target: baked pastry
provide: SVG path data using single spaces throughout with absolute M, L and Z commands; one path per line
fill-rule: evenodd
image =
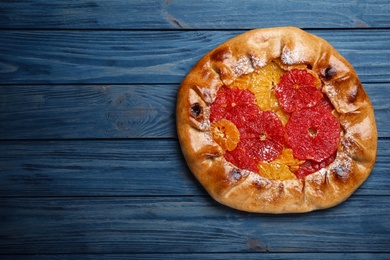
M 353 67 L 325 40 L 295 27 L 273 28 L 251 30 L 227 41 L 205 55 L 193 68 L 184 79 L 178 91 L 176 113 L 178 139 L 186 161 L 191 171 L 211 196 L 220 203 L 242 211 L 265 213 L 290 213 L 305 212 L 332 207 L 346 200 L 368 177 L 375 163 L 377 146 L 377 133 L 373 107 Z

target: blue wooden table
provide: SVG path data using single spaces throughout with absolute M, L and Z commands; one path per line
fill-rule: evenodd
M 135 258 L 148 259 L 163 258 L 236 259 L 283 258 L 306 259 L 390 259 L 390 247 L 390 3 L 386 1 L 280 1 L 228 1 L 206 0 L 188 1 L 126 0 L 92 0 L 70 1 L 21 0 L 0 2 L 0 258 L 16 259 Z M 249 29 L 293 25 L 327 39 L 354 66 L 374 105 L 379 135 L 378 159 L 371 176 L 347 201 L 334 208 L 305 214 L 271 215 L 240 212 L 221 205 L 210 198 L 189 171 L 181 154 L 175 130 L 175 109 L 176 93 L 180 82 L 199 58 L 224 41 Z

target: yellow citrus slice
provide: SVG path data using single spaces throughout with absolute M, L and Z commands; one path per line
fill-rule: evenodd
M 239 131 L 235 125 L 230 121 L 224 118 L 212 124 L 211 125 L 211 130 L 212 136 L 216 143 L 226 150 L 231 151 L 235 149 L 240 139 Z
M 279 66 L 272 62 L 252 74 L 252 83 L 249 88 L 255 95 L 257 102 L 258 106 L 263 110 L 268 110 L 266 109 L 274 110 L 279 108 L 278 100 L 274 92 L 274 87 L 279 83 L 280 79 L 284 72 Z
M 279 82 L 281 77 L 285 72 L 276 62 L 271 62 L 263 67 L 257 70 L 252 73 L 244 75 L 236 79 L 231 86 L 237 87 L 241 89 L 247 89 L 254 93 L 256 98 L 256 102 L 261 110 L 272 110 L 279 116 L 284 126 L 288 120 L 289 115 L 283 111 L 280 107 L 276 96 L 275 97 L 274 88 Z
M 272 110 L 277 114 L 283 125 L 284 127 L 288 121 L 288 120 L 290 116 L 288 113 L 284 112 L 281 108 L 277 108 L 277 109 Z
M 284 148 L 280 156 L 275 160 L 273 161 L 276 163 L 281 163 L 289 167 L 290 171 L 294 172 L 294 171 L 298 170 L 299 166 L 305 162 L 306 161 L 297 159 L 293 156 L 293 152 L 292 149 L 288 148 Z
M 291 149 L 287 148 L 284 148 L 281 155 L 278 158 L 271 162 L 263 162 L 259 163 L 259 174 L 264 177 L 269 179 L 276 180 L 282 180 L 280 181 L 287 180 L 296 179 L 296 175 L 293 172 L 297 171 L 302 163 L 304 163 L 304 160 L 299 160 L 293 157 L 293 153 Z
M 273 62 L 271 62 L 263 67 L 249 74 L 240 77 L 234 81 L 232 85 L 236 86 L 242 89 L 248 89 L 255 94 L 256 99 L 257 103 L 262 110 L 274 109 L 278 107 L 278 101 L 275 95 L 273 90 L 275 86 L 279 83 L 280 77 L 286 72 L 280 68 L 280 66 Z
M 294 173 L 292 173 L 287 165 L 273 161 L 274 162 L 263 162 L 259 163 L 259 174 L 264 177 L 273 180 L 283 180 L 281 181 L 287 180 L 296 179 L 296 177 Z

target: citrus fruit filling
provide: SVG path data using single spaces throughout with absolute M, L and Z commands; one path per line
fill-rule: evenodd
M 299 159 L 309 159 L 317 162 L 321 162 L 332 155 L 336 151 L 339 140 L 339 130 L 340 128 L 338 120 L 329 110 L 320 106 L 316 106 L 311 108 L 305 108 L 292 114 L 286 126 L 287 143 L 292 148 L 294 156 Z
M 231 84 L 220 88 L 214 101 L 210 107 L 210 117 L 212 138 L 224 151 L 224 158 L 229 162 L 239 168 L 255 172 L 266 178 L 276 180 L 285 180 L 302 178 L 325 167 L 334 161 L 340 139 L 340 127 L 338 119 L 333 113 L 333 106 L 327 97 L 321 91 L 322 83 L 315 72 L 301 65 L 291 68 L 282 67 L 276 59 L 263 67 L 251 73 L 240 76 Z
M 284 74 L 281 78 L 279 83 L 275 89 L 275 93 L 283 110 L 290 113 L 294 112 L 306 107 L 312 107 L 316 105 L 321 99 L 323 95 L 321 91 L 318 87 L 316 83 L 316 78 L 310 73 L 307 70 L 293 69 Z
M 235 149 L 240 139 L 240 134 L 236 126 L 230 121 L 224 118 L 222 118 L 222 119 L 211 125 L 213 139 L 224 149 L 228 151 L 231 151 Z

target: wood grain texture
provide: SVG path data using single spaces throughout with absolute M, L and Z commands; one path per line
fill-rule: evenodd
M 155 85 L 36 85 L 0 86 L 0 139 L 70 139 L 125 138 L 177 138 L 175 116 L 176 94 L 179 84 Z M 390 95 L 390 84 L 365 84 L 365 88 L 374 106 L 378 129 L 379 137 L 390 137 L 390 105 L 387 100 Z
M 381 200 L 376 196 L 356 196 L 335 208 L 302 215 L 273 215 L 251 214 L 236 211 L 218 204 L 207 197 L 174 197 L 86 198 L 9 198 L 0 200 L 1 213 L 0 250 L 3 254 L 31 254 L 43 252 L 48 254 L 83 253 L 176 253 L 192 252 L 196 253 L 227 252 L 335 252 L 366 253 L 371 252 L 390 253 L 390 207 L 389 200 Z
M 205 54 L 228 39 L 245 31 L 120 31 L 95 30 L 91 31 L 69 30 L 62 31 L 42 30 L 2 30 L 0 42 L 0 84 L 66 84 L 70 83 L 99 84 L 158 83 L 180 83 L 195 63 Z M 309 30 L 311 32 L 328 40 L 355 68 L 361 80 L 366 83 L 390 82 L 389 69 L 390 71 L 390 35 L 387 30 L 342 30 L 338 31 L 330 30 Z
M 10 1 L 0 1 L 0 23 L 2 28 L 74 28 L 115 29 L 119 28 L 140 29 L 223 29 L 235 29 L 292 25 L 305 28 L 382 28 L 390 26 L 389 18 L 390 8 L 386 1 L 341 1 L 333 0 L 314 3 L 308 0 L 300 1 L 296 0 L 290 1 L 276 0 L 272 1 L 260 0 L 262 1 L 251 0 L 243 2 L 230 0 L 226 1 L 216 0 L 187 1 L 183 0 L 167 0 L 163 1 L 153 0 L 142 0 L 130 1 L 120 0 L 108 1 L 102 0 L 62 1 L 58 0 L 52 1 L 36 0 L 32 1 L 20 0 L 16 2 Z
M 181 153 L 177 140 L 141 140 L 65 141 L 2 141 L 0 147 L 0 165 L 1 169 L 0 182 L 2 187 L 0 191 L 0 197 L 73 196 L 201 196 L 207 195 L 203 188 L 190 172 Z M 359 195 L 385 195 L 390 196 L 390 184 L 388 180 L 388 170 L 390 166 L 390 140 L 386 139 L 379 142 L 377 162 L 369 178 L 354 194 Z
M 389 100 L 390 92 L 390 4 L 385 0 L 368 1 L 254 0 L 241 1 L 203 0 L 196 1 L 174 0 L 71 0 L 67 1 L 53 0 L 0 1 L 0 259 L 292 259 L 390 259 L 390 187 L 388 175 L 390 169 Z M 177 88 L 186 74 L 203 55 L 226 40 L 250 29 L 287 25 L 297 26 L 326 39 L 348 59 L 357 71 L 374 105 L 379 134 L 378 159 L 370 177 L 348 200 L 336 207 L 306 214 L 286 215 L 272 215 L 244 213 L 220 205 L 211 198 L 188 170 L 176 138 L 174 114 Z
M 175 137 L 175 109 L 177 85 L 90 85 L 86 86 L 80 85 L 46 85 L 44 86 L 0 86 L 0 125 L 1 139 L 56 139 L 127 138 L 146 138 Z
M 2 260 L 26 259 L 29 260 L 57 260 L 90 259 L 104 260 L 133 259 L 147 260 L 166 259 L 182 259 L 191 260 L 206 259 L 215 260 L 238 259 L 246 259 L 250 260 L 267 259 L 275 260 L 286 259 L 303 259 L 314 260 L 344 259 L 365 260 L 369 259 L 382 260 L 388 260 L 390 254 L 382 253 L 281 253 L 259 252 L 222 253 L 218 252 L 216 253 L 137 253 L 105 254 L 55 254 L 15 255 L 3 255 Z

